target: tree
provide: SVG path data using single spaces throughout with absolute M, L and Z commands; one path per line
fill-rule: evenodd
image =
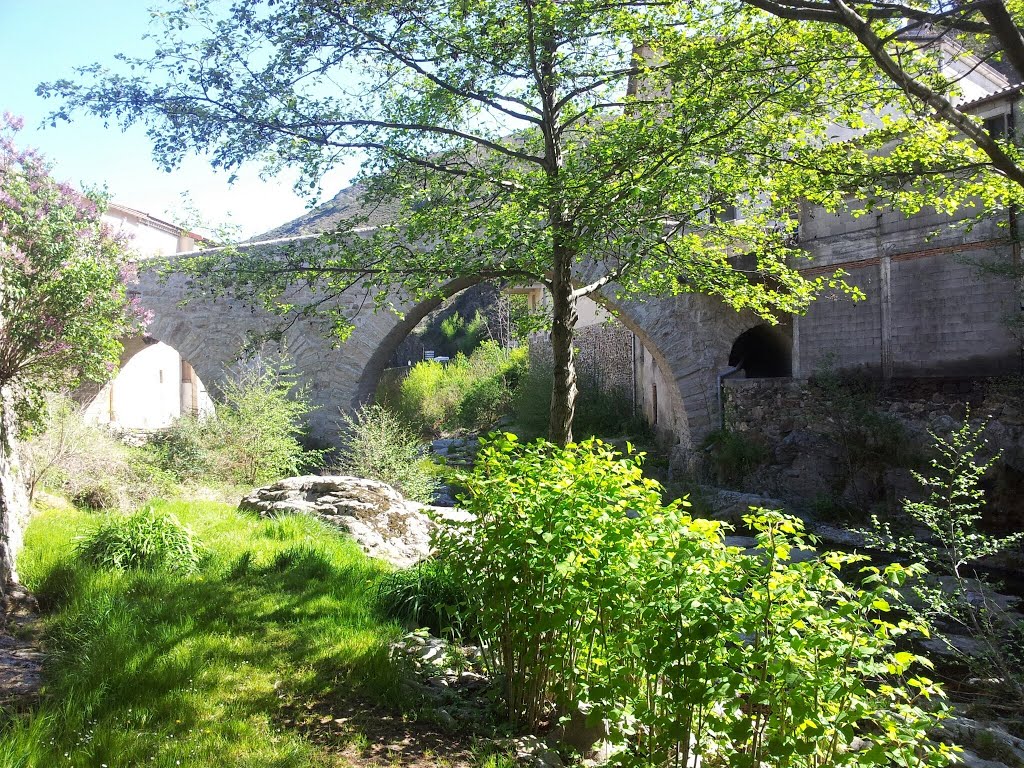
M 0 135 L 0 388 L 10 392 L 23 425 L 37 417 L 45 391 L 74 388 L 86 380 L 100 382 L 109 379 L 120 359 L 122 337 L 140 331 L 148 318 L 135 300 L 128 298 L 125 278 L 132 272 L 125 238 L 112 232 L 100 221 L 105 202 L 100 194 L 83 194 L 51 177 L 46 161 L 34 150 L 18 150 L 13 139 L 21 121 L 5 114 Z
M 957 167 L 974 179 L 980 168 L 977 158 L 950 150 L 941 127 L 921 120 L 883 121 L 871 140 L 828 153 L 828 131 L 837 123 L 863 129 L 865 112 L 878 112 L 900 92 L 876 80 L 869 61 L 849 58 L 843 34 L 824 46 L 820 35 L 746 6 L 617 0 L 449 0 L 237 1 L 222 14 L 211 0 L 200 0 L 160 13 L 159 46 L 149 59 L 119 58 L 127 74 L 94 65 L 77 70 L 84 84 L 65 80 L 40 86 L 39 93 L 64 100 L 53 119 L 68 119 L 78 109 L 125 124 L 145 123 L 157 158 L 171 168 L 189 150 L 209 152 L 214 165 L 232 169 L 252 157 L 298 166 L 307 185 L 346 153 L 364 153 L 363 210 L 397 199 L 400 210 L 392 222 L 360 230 L 367 217 L 354 216 L 317 246 L 273 254 L 243 248 L 193 260 L 205 290 L 225 291 L 291 316 L 325 314 L 341 339 L 351 326 L 337 295 L 360 285 L 386 304 L 384 284 L 399 285 L 415 298 L 437 293 L 440 283 L 468 276 L 544 284 L 550 292 L 554 379 L 548 435 L 558 443 L 569 442 L 577 387 L 572 342 L 578 299 L 603 291 L 627 296 L 703 292 L 764 317 L 799 311 L 834 277 L 806 279 L 794 265 L 802 254 L 792 240 L 801 198 L 842 206 L 839 185 L 877 191 L 886 179 L 901 179 L 912 162 Z M 909 150 L 874 161 L 870 152 L 886 141 L 904 141 Z M 298 304 L 280 299 L 297 282 L 313 292 Z M 727 215 L 739 202 L 743 219 Z
M 908 0 L 742 0 L 750 5 L 782 18 L 813 23 L 825 39 L 832 40 L 833 28 L 847 30 L 868 55 L 880 72 L 903 91 L 913 102 L 947 123 L 985 154 L 995 170 L 1013 185 L 1024 188 L 1024 157 L 1009 136 L 992 136 L 978 120 L 957 107 L 955 97 L 959 76 L 939 76 L 933 67 L 919 67 L 922 56 L 938 54 L 936 43 L 945 38 L 952 40 L 951 53 L 941 54 L 954 59 L 966 54 L 976 54 L 984 61 L 1002 61 L 1016 71 L 1017 79 L 1024 77 L 1024 7 L 1016 0 L 943 0 L 937 3 Z
M 46 162 L 36 151 L 16 149 L 14 137 L 22 122 L 6 113 L 0 123 L 0 599 L 14 575 L 14 557 L 21 540 L 21 529 L 27 505 L 14 454 L 15 432 L 39 419 L 45 390 L 74 386 L 86 379 L 101 381 L 109 377 L 119 361 L 121 336 L 140 329 L 144 314 L 129 301 L 122 278 L 128 257 L 124 242 L 107 231 L 100 219 L 102 199 L 99 195 L 83 195 L 51 178 Z

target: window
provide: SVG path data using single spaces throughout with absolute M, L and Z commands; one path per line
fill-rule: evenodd
M 1006 138 L 1009 135 L 1007 114 L 999 114 L 984 119 L 984 128 L 993 138 L 1000 139 Z

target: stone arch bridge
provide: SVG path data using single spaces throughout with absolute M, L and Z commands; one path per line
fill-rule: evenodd
M 671 417 L 658 423 L 660 434 L 685 452 L 719 424 L 718 372 L 728 368 L 730 349 L 738 335 L 761 322 L 751 314 L 735 312 L 720 301 L 702 296 L 687 296 L 622 303 L 608 295 L 597 297 L 635 336 L 660 369 L 668 391 L 659 393 L 663 408 Z M 336 348 L 321 332 L 316 321 L 299 318 L 286 333 L 282 343 L 317 408 L 310 418 L 311 439 L 323 444 L 336 443 L 339 409 L 351 410 L 372 398 L 382 373 L 397 348 L 423 317 L 442 303 L 441 298 L 415 303 L 397 294 L 390 297 L 398 313 L 374 309 L 373 295 L 361 288 L 348 290 L 340 299 L 356 326 L 350 337 Z M 214 387 L 234 362 L 249 334 L 262 332 L 280 319 L 228 297 L 208 298 L 190 291 L 189 278 L 177 273 L 163 279 L 143 267 L 136 290 L 143 306 L 154 314 L 147 334 L 175 348 L 208 386 Z M 441 292 L 446 298 L 476 283 L 476 279 L 464 278 L 445 283 Z M 273 241 L 259 245 L 272 255 Z

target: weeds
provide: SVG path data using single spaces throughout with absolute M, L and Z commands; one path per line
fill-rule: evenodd
M 706 436 L 701 445 L 702 450 L 708 458 L 715 482 L 721 485 L 733 487 L 738 484 L 749 474 L 767 461 L 770 453 L 764 443 L 750 435 L 725 429 L 720 429 L 711 432 Z
M 471 613 L 467 608 L 469 601 L 467 596 L 448 568 L 441 562 L 435 559 L 429 559 L 407 569 L 396 571 L 384 577 L 379 585 L 375 600 L 376 607 L 385 617 L 396 620 L 411 628 L 427 627 L 437 636 L 454 635 L 469 638 L 475 631 Z
M 172 514 L 148 505 L 141 510 L 128 515 L 114 514 L 107 517 L 99 527 L 80 542 L 78 552 L 85 561 L 97 567 L 124 570 L 136 568 L 149 569 L 164 569 L 178 573 L 191 574 L 198 569 L 201 550 L 191 531 Z

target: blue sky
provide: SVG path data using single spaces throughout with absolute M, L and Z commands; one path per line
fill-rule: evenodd
M 141 40 L 149 26 L 151 1 L 133 0 L 0 0 L 0 112 L 9 111 L 25 118 L 25 130 L 20 133 L 19 145 L 38 147 L 54 164 L 54 176 L 78 185 L 106 186 L 115 201 L 172 221 L 184 221 L 189 207 L 195 208 L 204 222 L 216 226 L 229 223 L 239 227 L 241 236 L 248 237 L 270 229 L 302 214 L 310 201 L 292 193 L 293 176 L 287 175 L 261 181 L 257 165 L 242 169 L 234 185 L 227 184 L 227 173 L 215 173 L 203 157 L 188 157 L 179 170 L 167 174 L 152 161 L 149 140 L 140 126 L 123 133 L 118 126 L 104 127 L 101 120 L 81 114 L 70 124 L 40 127 L 45 117 L 57 104 L 34 95 L 39 82 L 73 77 L 72 67 L 96 62 L 110 64 L 116 52 L 144 55 L 153 43 Z M 334 170 L 323 182 L 324 195 L 329 198 L 348 182 L 358 168 L 354 164 Z

